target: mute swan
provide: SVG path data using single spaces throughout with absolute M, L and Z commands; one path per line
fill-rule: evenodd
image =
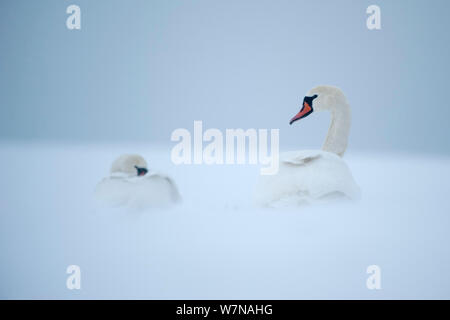
M 149 172 L 147 168 L 147 164 L 143 157 L 133 154 L 124 154 L 117 158 L 112 164 L 109 177 L 103 179 L 97 186 L 95 190 L 95 198 L 102 203 L 111 206 L 126 206 L 134 208 L 157 207 L 166 206 L 179 201 L 180 197 L 177 188 L 172 180 L 168 177 L 164 175 Z
M 314 111 L 331 111 L 331 124 L 322 150 L 308 150 L 288 152 L 280 155 L 280 162 L 278 174 L 260 176 L 256 189 L 256 204 L 263 206 L 287 206 L 320 201 L 338 197 L 357 199 L 360 195 L 360 190 L 355 182 L 349 169 L 346 164 L 341 158 L 346 150 L 351 121 L 351 114 L 350 107 L 343 93 L 339 88 L 331 86 L 319 86 L 310 90 L 304 98 L 302 108 L 290 121 L 291 125 L 296 121 L 306 117 Z

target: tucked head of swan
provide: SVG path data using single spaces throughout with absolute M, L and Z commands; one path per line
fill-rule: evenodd
M 111 174 L 116 173 L 125 174 L 128 176 L 144 176 L 148 172 L 146 160 L 142 156 L 135 154 L 125 154 L 120 156 L 113 162 L 110 170 Z
M 315 111 L 329 111 L 332 115 L 331 125 L 325 142 L 322 149 L 342 156 L 346 150 L 351 120 L 350 107 L 343 92 L 337 87 L 326 85 L 321 85 L 310 90 L 304 98 L 300 111 L 290 120 L 290 124 L 292 124 L 296 121 L 306 117 Z

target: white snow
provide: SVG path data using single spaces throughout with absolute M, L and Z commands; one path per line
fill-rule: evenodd
M 251 198 L 259 169 L 255 166 L 173 165 L 170 161 L 170 146 L 138 145 L 76 145 L 40 143 L 4 143 L 0 147 L 1 186 L 0 221 L 0 298 L 28 298 L 89 299 L 96 298 L 201 299 L 289 299 L 315 298 L 328 299 L 450 298 L 450 240 L 449 223 L 450 157 L 440 156 L 404 154 L 360 154 L 349 152 L 345 159 L 362 191 L 362 199 L 355 203 L 276 210 L 253 208 Z M 142 154 L 147 160 L 150 168 L 168 173 L 176 181 L 183 199 L 183 204 L 168 210 L 130 211 L 97 207 L 91 196 L 97 182 L 107 175 L 111 163 L 117 155 L 127 152 Z M 73 264 L 81 267 L 81 290 L 67 290 L 66 285 L 66 267 Z M 366 267 L 373 264 L 381 267 L 381 290 L 367 290 L 366 285 Z

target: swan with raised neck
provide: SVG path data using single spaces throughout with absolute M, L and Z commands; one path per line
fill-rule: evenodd
M 332 201 L 336 199 L 346 198 L 355 200 L 360 198 L 361 191 L 354 180 L 350 170 L 342 158 L 347 146 L 351 122 L 351 112 L 350 107 L 342 91 L 337 87 L 321 85 L 311 89 L 305 96 L 300 111 L 291 119 L 290 125 L 316 111 L 329 111 L 331 115 L 331 123 L 322 150 L 301 150 L 286 152 L 280 155 L 280 163 L 278 173 L 274 175 L 260 175 L 255 191 L 255 204 L 267 207 L 296 206 L 308 203 Z
M 305 117 L 314 112 L 319 111 L 329 111 L 331 114 L 331 122 L 326 139 L 322 147 L 322 150 L 336 154 L 342 157 L 346 150 L 347 146 L 351 123 L 351 110 L 346 98 L 342 91 L 338 87 L 321 85 L 310 90 L 306 95 L 303 101 L 302 107 L 298 114 L 290 120 L 290 124 Z

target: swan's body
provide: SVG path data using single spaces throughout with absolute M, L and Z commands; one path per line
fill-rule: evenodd
M 279 172 L 275 175 L 269 175 L 261 176 L 256 191 L 256 201 L 258 205 L 275 207 L 284 206 L 292 206 L 336 199 L 337 198 L 347 197 L 351 199 L 355 199 L 359 197 L 359 188 L 354 181 L 351 173 L 345 162 L 338 156 L 332 153 L 320 150 L 304 150 L 302 151 L 294 151 L 281 154 L 280 159 Z
M 360 190 L 353 178 L 351 172 L 342 157 L 346 149 L 351 120 L 350 108 L 341 90 L 335 87 L 327 86 L 320 86 L 310 90 L 305 99 L 301 111 L 291 120 L 291 124 L 296 121 L 307 116 L 315 110 L 327 110 L 331 112 L 332 118 L 330 128 L 322 150 L 308 150 L 287 152 L 280 155 L 280 163 L 278 173 L 274 175 L 261 175 L 256 190 L 256 201 L 259 206 L 289 206 L 322 201 L 338 198 L 358 199 L 360 195 Z
M 109 206 L 124 206 L 133 208 L 164 207 L 176 203 L 181 199 L 176 186 L 172 179 L 165 175 L 156 173 L 148 173 L 147 165 L 144 159 L 137 155 L 124 155 L 115 160 L 111 168 L 111 175 L 100 182 L 97 186 L 95 192 L 95 198 L 100 202 Z

